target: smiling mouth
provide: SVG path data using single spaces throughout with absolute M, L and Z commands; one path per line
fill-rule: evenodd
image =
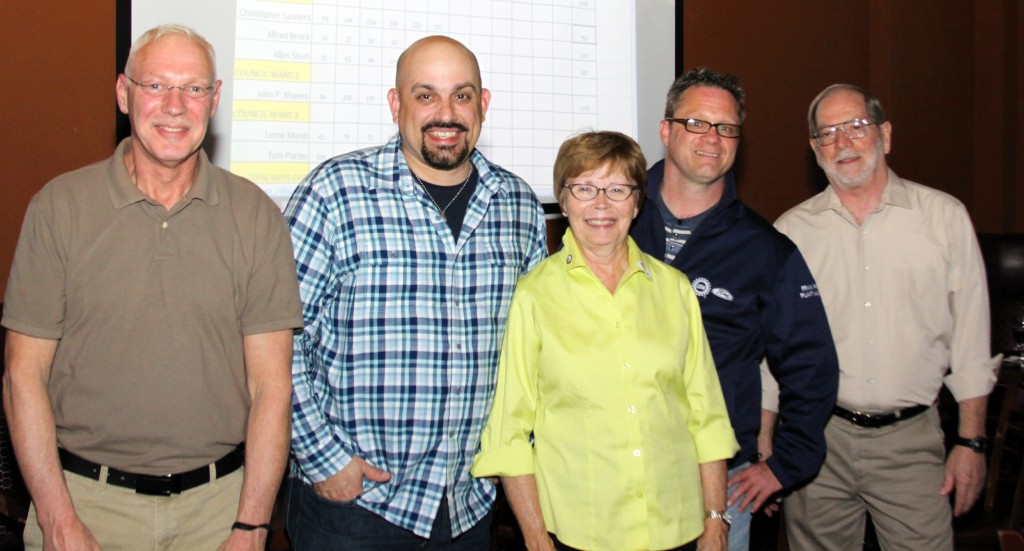
M 708 157 L 713 158 L 719 158 L 720 154 L 705 151 L 701 150 L 695 150 L 695 154 L 698 156 Z

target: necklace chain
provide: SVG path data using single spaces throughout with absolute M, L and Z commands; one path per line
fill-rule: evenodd
M 422 180 L 410 169 L 410 172 L 433 204 L 440 214 L 443 220 L 447 220 L 446 213 L 447 209 L 456 201 L 469 182 L 473 173 L 473 168 L 472 165 L 465 181 L 460 185 L 459 189 L 449 202 L 445 206 L 443 210 L 439 205 Z

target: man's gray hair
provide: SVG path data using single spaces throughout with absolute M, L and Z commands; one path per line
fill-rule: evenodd
M 207 40 L 192 28 L 178 24 L 164 24 L 146 31 L 132 44 L 125 67 L 125 74 L 135 79 L 132 69 L 138 52 L 151 43 L 164 37 L 174 35 L 183 36 L 191 40 L 203 49 L 207 55 L 212 73 L 211 78 L 216 79 L 216 60 L 214 48 Z
M 817 110 L 820 105 L 827 97 L 836 92 L 844 90 L 854 92 L 859 94 L 864 98 L 867 116 L 873 122 L 879 124 L 886 122 L 886 114 L 879 100 L 864 89 L 855 85 L 841 83 L 837 83 L 827 87 L 816 96 L 810 105 L 807 119 L 809 132 L 812 136 L 816 133 L 818 126 L 816 115 Z

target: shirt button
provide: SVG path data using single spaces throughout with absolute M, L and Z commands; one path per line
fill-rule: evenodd
M 632 405 L 631 405 L 627 408 L 629 413 L 635 413 L 636 411 L 636 407 Z
M 623 366 L 623 369 L 627 369 L 626 370 L 630 369 L 630 365 L 627 363 L 626 362 Z
M 643 492 L 637 492 L 636 495 L 637 498 L 641 498 L 641 500 L 644 496 Z
M 865 307 L 871 307 L 871 303 L 872 302 L 868 301 L 864 303 Z
M 640 457 L 641 453 L 642 452 L 638 449 L 633 451 L 633 455 L 636 457 Z
M 168 227 L 168 223 L 165 221 L 161 224 L 161 228 L 164 229 L 166 229 Z
M 615 324 L 615 328 L 621 328 L 622 325 L 621 322 L 616 322 Z
M 435 216 L 434 219 L 436 221 L 440 221 L 441 219 L 442 218 L 438 215 L 439 216 Z
M 458 350 L 462 350 L 462 345 L 461 343 L 457 343 L 456 345 L 456 349 Z

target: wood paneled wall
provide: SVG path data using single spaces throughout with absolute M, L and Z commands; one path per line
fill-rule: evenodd
M 706 66 L 740 75 L 748 94 L 748 115 L 737 167 L 742 198 L 769 220 L 823 187 L 824 180 L 808 146 L 805 120 L 808 104 L 816 93 L 832 82 L 849 82 L 869 88 L 884 102 L 895 130 L 890 164 L 903 176 L 952 193 L 966 204 L 980 232 L 1024 232 L 1024 109 L 1020 108 L 1024 53 L 1024 11 L 1019 0 L 857 0 L 774 0 L 770 2 L 677 0 L 682 36 L 677 37 L 677 66 Z M 9 2 L 0 26 L 5 42 L 0 89 L 3 116 L 0 131 L 0 180 L 4 185 L 0 222 L 0 294 L 3 290 L 24 212 L 31 196 L 53 176 L 107 157 L 115 144 L 115 0 L 38 0 L 31 2 Z
M 888 162 L 901 176 L 951 193 L 965 203 L 979 232 L 1024 232 L 1024 175 L 1020 153 L 1024 148 L 1024 114 L 1021 109 L 1023 14 L 1018 0 L 903 0 L 899 1 L 777 0 L 770 2 L 724 2 L 716 0 L 684 0 L 678 14 L 683 31 L 681 68 L 705 66 L 739 75 L 747 92 L 747 118 L 737 168 L 740 196 L 769 220 L 821 189 L 826 183 L 809 147 L 805 120 L 809 103 L 822 88 L 839 81 L 864 86 L 881 100 L 893 125 L 893 147 Z

